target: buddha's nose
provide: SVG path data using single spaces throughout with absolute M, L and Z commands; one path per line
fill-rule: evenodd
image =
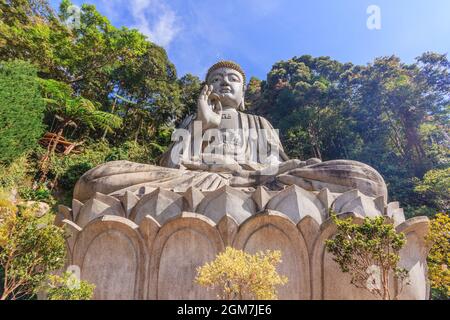
M 229 86 L 230 84 L 230 83 L 226 77 L 224 77 L 221 82 L 221 86 Z

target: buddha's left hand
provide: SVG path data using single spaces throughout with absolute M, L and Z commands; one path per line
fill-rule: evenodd
M 258 170 L 241 170 L 235 173 L 231 181 L 231 186 L 239 186 L 246 187 L 256 185 L 260 185 L 265 183 L 273 179 L 279 175 L 294 169 L 300 168 L 305 166 L 307 162 L 295 159 L 291 159 L 286 161 L 279 164 L 268 166 L 262 169 Z

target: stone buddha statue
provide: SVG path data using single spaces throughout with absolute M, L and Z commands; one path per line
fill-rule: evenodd
M 387 202 L 387 190 L 384 180 L 378 172 L 369 166 L 356 161 L 344 160 L 323 161 L 315 158 L 304 161 L 288 158 L 283 149 L 278 133 L 264 117 L 245 113 L 244 95 L 246 79 L 244 71 L 235 62 L 222 61 L 215 64 L 208 70 L 203 88 L 197 103 L 197 113 L 186 118 L 180 127 L 174 131 L 172 138 L 173 142 L 161 159 L 160 166 L 134 163 L 127 161 L 114 161 L 103 164 L 86 172 L 77 183 L 74 192 L 74 198 L 84 202 L 96 192 L 107 194 L 129 191 L 134 192 L 140 188 L 162 188 L 175 191 L 184 191 L 193 186 L 201 191 L 212 191 L 227 185 L 244 190 L 264 186 L 271 190 L 280 190 L 289 185 L 295 185 L 310 191 L 318 191 L 327 187 L 331 192 L 342 193 L 356 188 L 365 195 L 373 197 L 383 196 Z

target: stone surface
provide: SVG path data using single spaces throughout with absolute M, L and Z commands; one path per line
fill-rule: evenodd
M 158 223 L 163 224 L 170 219 L 180 214 L 183 210 L 183 197 L 173 192 L 159 188 L 143 196 L 137 203 L 131 212 L 130 219 L 139 224 L 145 216 L 149 215 L 155 219 Z
M 198 189 L 191 187 L 184 193 L 184 196 L 189 205 L 189 206 L 188 210 L 194 212 L 197 208 L 197 207 L 203 199 L 205 197 L 202 192 L 201 193 Z
M 261 211 L 264 209 L 271 198 L 271 196 L 268 192 L 266 188 L 262 186 L 258 186 L 254 193 L 253 194 L 253 199 L 255 202 L 257 206 L 257 210 L 260 211 Z
M 228 186 L 225 186 L 220 189 L 209 193 L 206 196 L 198 206 L 197 211 L 198 212 L 208 217 L 216 223 L 220 221 L 224 215 L 229 214 L 239 225 L 257 211 L 254 201 L 248 194 Z
M 50 208 L 50 207 L 47 203 L 43 202 L 35 201 L 27 201 L 23 203 L 26 207 L 31 208 L 34 210 L 34 215 L 35 213 L 36 217 L 42 217 L 47 213 L 49 212 Z
M 219 62 L 211 68 L 197 103 L 197 115 L 190 115 L 174 133 L 173 142 L 161 159 L 160 166 L 122 161 L 112 161 L 98 166 L 85 173 L 76 184 L 74 191 L 74 198 L 82 202 L 89 201 L 96 192 L 120 196 L 128 192 L 139 193 L 142 188 L 161 188 L 175 192 L 184 192 L 193 187 L 201 191 L 214 191 L 226 186 L 238 188 L 254 188 L 265 186 L 270 190 L 280 190 L 287 186 L 295 185 L 309 191 L 319 191 L 327 188 L 330 192 L 341 193 L 355 189 L 367 196 L 374 197 L 383 196 L 387 202 L 387 187 L 381 175 L 373 168 L 360 162 L 347 160 L 336 160 L 323 162 L 315 158 L 304 161 L 289 159 L 285 153 L 277 132 L 267 120 L 263 117 L 242 112 L 245 108 L 244 98 L 245 76 L 241 68 L 233 62 Z M 260 194 L 256 195 L 257 206 L 261 207 L 267 190 L 260 189 Z
M 316 195 L 301 188 L 293 185 L 281 191 L 268 202 L 267 209 L 276 210 L 288 216 L 296 225 L 304 216 L 311 216 L 320 225 L 327 214 L 326 209 Z
M 74 244 L 71 264 L 79 266 L 81 270 L 81 278 L 96 284 L 94 299 L 143 299 L 143 290 L 142 285 L 145 278 L 144 272 L 147 259 L 147 255 L 144 249 L 144 244 L 141 236 L 138 231 L 138 226 L 129 220 L 123 217 L 111 216 L 106 215 L 97 218 L 90 222 L 78 235 Z
M 80 266 L 81 277 L 96 284 L 95 299 L 215 299 L 217 292 L 207 291 L 194 283 L 196 268 L 214 259 L 227 245 L 253 253 L 260 250 L 271 249 L 281 250 L 283 259 L 277 271 L 288 277 L 289 283 L 278 290 L 280 299 L 374 299 L 371 294 L 350 284 L 349 276 L 342 273 L 325 248 L 325 243 L 336 231 L 329 212 L 360 221 L 365 217 L 386 216 L 400 232 L 405 232 L 408 242 L 400 254 L 400 264 L 410 272 L 411 284 L 400 293 L 395 285 L 392 289 L 403 299 L 426 299 L 428 295 L 426 261 L 427 249 L 423 239 L 429 224 L 426 217 L 406 220 L 398 202 L 389 203 L 386 185 L 379 173 L 368 165 L 350 160 L 322 161 L 314 158 L 303 161 L 287 158 L 277 132 L 265 118 L 241 112 L 245 109 L 244 96 L 245 74 L 239 66 L 231 62 L 220 62 L 210 69 L 197 104 L 197 114 L 189 116 L 174 135 L 178 137 L 162 157 L 161 166 L 120 161 L 108 162 L 86 172 L 76 184 L 71 209 L 60 205 L 55 223 L 67 229 L 68 264 Z
M 257 203 L 261 196 L 261 190 L 243 191 L 228 186 L 213 192 L 201 192 L 195 196 L 202 199 L 194 212 L 185 212 L 193 207 L 186 198 L 186 193 L 157 189 L 145 194 L 135 195 L 138 199 L 128 218 L 118 204 L 125 208 L 130 197 L 116 198 L 97 194 L 94 202 L 88 201 L 80 207 L 77 219 L 83 226 L 73 222 L 71 212 L 67 207 L 60 206 L 61 224 L 66 226 L 69 236 L 67 243 L 69 254 L 69 264 L 80 265 L 82 277 L 97 284 L 95 299 L 214 299 L 217 294 L 193 285 L 196 267 L 214 259 L 215 255 L 229 245 L 250 252 L 268 249 L 281 249 L 283 262 L 277 271 L 289 277 L 289 284 L 279 289 L 279 298 L 284 299 L 374 299 L 371 294 L 352 286 L 347 275 L 342 273 L 330 255 L 325 252 L 324 241 L 334 234 L 334 226 L 328 214 L 330 207 L 345 209 L 340 215 L 353 217 L 357 220 L 367 216 L 382 215 L 389 217 L 389 211 L 397 214 L 397 230 L 405 233 L 408 240 L 406 247 L 401 251 L 401 265 L 411 271 L 411 284 L 400 293 L 400 299 L 425 299 L 428 295 L 428 286 L 426 280 L 426 261 L 427 249 L 423 241 L 428 225 L 428 218 L 416 218 L 405 221 L 398 203 L 389 203 L 380 208 L 381 201 L 371 197 L 364 198 L 357 190 L 340 195 L 324 190 L 316 193 L 293 186 L 283 190 L 264 194 L 266 204 L 259 209 Z M 366 212 L 360 208 L 376 208 L 375 212 Z M 356 208 L 358 212 L 348 213 L 346 208 Z

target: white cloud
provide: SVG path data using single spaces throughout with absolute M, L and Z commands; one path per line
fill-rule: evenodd
M 126 1 L 120 0 L 102 0 L 103 3 L 112 16 L 118 16 L 124 8 L 127 8 L 131 16 L 130 27 L 138 29 L 141 32 L 149 37 L 150 41 L 162 46 L 165 47 L 169 46 L 170 44 L 181 30 L 180 18 L 178 17 L 173 9 L 161 0 L 130 0 Z
M 168 46 L 178 33 L 181 29 L 177 22 L 178 21 L 177 17 L 173 11 L 165 11 L 159 18 L 158 20 L 148 32 L 150 38 L 155 42 L 163 46 Z

